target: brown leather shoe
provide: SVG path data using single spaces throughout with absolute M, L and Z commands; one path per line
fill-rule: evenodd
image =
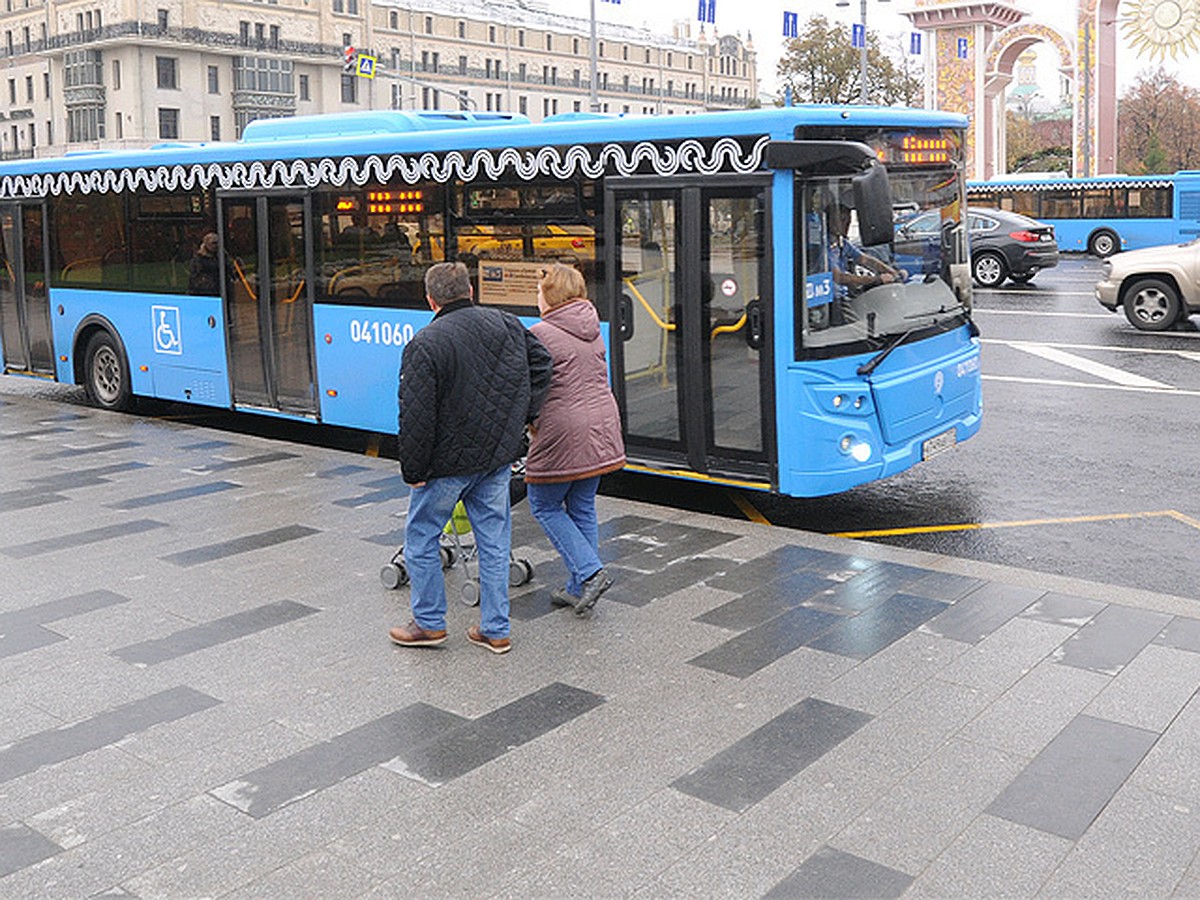
M 466 633 L 467 639 L 472 643 L 485 648 L 496 654 L 507 653 L 511 648 L 511 638 L 492 638 L 482 634 L 478 626 L 470 626 Z
M 447 638 L 447 630 L 427 630 L 422 628 L 414 621 L 410 621 L 406 626 L 389 629 L 389 637 L 395 643 L 402 646 L 416 647 L 441 645 Z

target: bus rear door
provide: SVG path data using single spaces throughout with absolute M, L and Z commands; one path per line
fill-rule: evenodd
M 234 407 L 268 410 L 314 418 L 318 413 L 312 340 L 310 202 L 308 196 L 288 193 L 251 196 L 222 196 L 221 201 L 222 254 L 227 276 L 225 295 L 227 340 Z
M 720 188 L 658 180 L 626 179 L 608 181 L 606 201 L 607 271 L 613 325 L 611 343 L 612 380 L 625 425 L 627 454 L 634 469 L 641 461 L 652 471 L 671 471 L 765 488 L 773 486 L 773 396 L 771 391 L 770 280 L 765 228 L 768 221 L 766 183 L 750 179 L 728 179 Z
M 0 204 L 0 331 L 5 371 L 50 376 L 55 374 L 49 302 L 47 287 L 44 230 L 44 206 L 40 203 Z

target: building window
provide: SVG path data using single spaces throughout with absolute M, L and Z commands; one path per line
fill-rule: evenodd
M 15 50 L 12 31 L 6 31 L 6 47 L 8 55 L 14 55 Z
M 468 91 L 464 90 L 460 90 L 458 94 L 458 102 L 460 110 L 468 110 L 470 106 L 470 100 Z
M 116 112 L 114 116 L 115 134 L 117 140 L 123 139 L 123 120 L 121 112 Z
M 293 95 L 293 61 L 270 58 L 248 57 L 235 57 L 233 61 L 234 67 L 234 90 L 289 95 Z
M 426 34 L 434 34 L 433 21 L 433 16 L 426 16 L 424 20 L 424 28 Z
M 31 48 L 31 33 L 28 26 L 24 26 L 22 30 L 23 34 L 23 43 L 25 52 L 30 52 Z
M 159 31 L 164 33 L 167 29 L 169 24 L 169 10 L 160 8 L 157 11 L 157 22 Z
M 43 75 L 44 99 L 48 100 L 51 99 L 51 79 L 49 71 L 42 74 Z
M 161 89 L 178 89 L 178 62 L 176 58 L 170 57 L 156 57 L 157 87 Z
M 17 102 L 16 80 L 13 78 L 8 78 L 8 85 L 9 95 L 10 101 L 10 105 L 15 106 Z
M 357 76 L 350 74 L 343 74 L 341 81 L 341 102 L 349 104 L 357 103 Z
M 389 14 L 389 26 L 391 30 L 398 30 L 398 13 L 395 11 L 391 11 Z
M 572 38 L 572 52 L 574 55 L 578 55 L 580 51 L 580 43 L 578 38 Z
M 573 103 L 573 112 L 581 112 L 581 101 L 575 100 Z
M 265 39 L 265 27 L 264 23 L 255 23 L 255 38 L 257 46 L 262 47 Z
M 338 13 L 342 13 L 345 11 L 344 0 L 332 0 L 332 8 L 334 12 Z
M 466 38 L 466 25 L 465 21 L 460 20 L 457 24 L 457 34 L 459 38 Z
M 598 56 L 603 57 L 605 54 L 605 45 L 603 41 L 598 41 Z
M 518 47 L 525 47 L 525 31 L 522 29 L 518 29 L 517 35 L 518 39 Z
M 494 43 L 496 42 L 496 27 L 493 25 L 489 25 L 488 32 L 489 42 Z
M 180 110 L 176 108 L 158 108 L 159 138 L 163 140 L 175 140 L 179 139 L 179 116 Z
M 523 115 L 528 115 L 528 97 L 523 95 L 518 97 L 518 112 Z
M 468 57 L 464 55 L 460 55 L 458 59 L 459 75 L 464 76 L 468 74 Z
M 269 29 L 269 46 L 274 49 L 278 49 L 280 41 L 280 26 L 276 25 L 271 25 Z
M 667 66 L 670 67 L 673 65 L 673 53 L 669 52 L 667 54 Z
M 623 60 L 628 61 L 629 57 L 629 48 L 627 44 L 622 47 L 622 56 Z
M 221 141 L 221 121 L 219 116 L 210 116 L 210 139 L 213 141 Z
M 239 21 L 239 37 L 241 45 L 248 45 L 250 37 L 250 23 L 247 21 Z
M 548 33 L 545 37 L 545 46 L 547 51 L 553 50 L 553 44 L 552 35 Z
M 644 63 L 651 63 L 651 50 L 647 47 L 644 52 Z
M 309 85 L 309 76 L 306 74 L 301 74 L 298 77 L 299 100 L 306 101 L 310 100 Z
M 348 14 L 357 15 L 359 11 L 358 8 L 358 0 L 347 0 L 347 10 Z
M 219 94 L 219 70 L 217 66 L 210 64 L 207 68 L 207 81 L 209 94 Z

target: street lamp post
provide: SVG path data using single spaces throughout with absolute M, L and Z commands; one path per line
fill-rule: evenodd
M 599 112 L 600 108 L 598 93 L 597 27 L 596 14 L 596 0 L 590 0 L 590 108 L 592 112 Z
M 860 49 L 860 103 L 865 105 L 868 101 L 868 88 L 867 84 L 868 66 L 867 43 L 867 0 L 860 0 L 860 20 L 862 28 L 862 43 Z M 836 7 L 845 8 L 850 6 L 850 0 L 837 0 Z M 890 0 L 877 0 L 882 3 Z

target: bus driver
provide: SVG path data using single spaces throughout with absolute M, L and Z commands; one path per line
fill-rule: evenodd
M 836 288 L 836 297 L 843 298 L 877 285 L 905 281 L 906 273 L 860 250 L 846 236 L 850 221 L 851 210 L 847 205 L 833 200 L 825 208 L 827 225 L 828 261 Z M 868 269 L 869 273 L 860 274 L 859 269 Z

